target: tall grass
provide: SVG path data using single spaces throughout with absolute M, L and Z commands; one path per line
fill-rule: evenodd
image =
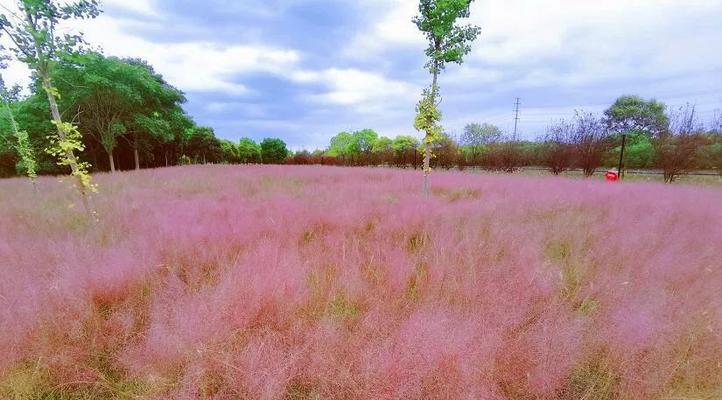
M 435 173 L 429 200 L 419 194 L 419 174 L 395 170 L 318 167 L 242 167 L 198 166 L 97 176 L 102 192 L 93 199 L 102 221 L 89 224 L 72 191 L 52 178 L 39 178 L 39 195 L 23 180 L 0 180 L 0 398 L 17 399 L 568 399 L 705 399 L 722 397 L 722 192 L 717 189 L 638 184 L 619 184 L 551 178 L 477 176 L 458 173 Z

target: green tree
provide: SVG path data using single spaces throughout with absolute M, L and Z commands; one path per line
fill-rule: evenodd
M 628 168 L 643 169 L 653 167 L 655 156 L 655 151 L 652 139 L 646 134 L 638 132 L 633 132 L 627 135 L 624 156 L 624 166 Z M 616 166 L 619 160 L 621 149 L 621 144 L 613 150 L 607 160 L 606 164 Z
M 249 138 L 241 138 L 238 147 L 239 159 L 241 163 L 261 163 L 261 147 L 256 142 Z
M 638 96 L 620 96 L 604 113 L 610 131 L 622 134 L 637 133 L 642 133 L 651 136 L 658 135 L 666 129 L 669 123 L 669 119 L 665 113 L 666 105 L 654 99 L 646 100 Z
M 393 158 L 394 152 L 392 145 L 393 143 L 392 139 L 382 136 L 377 138 L 372 147 L 373 161 L 375 165 L 383 164 L 391 162 Z
M 150 147 L 151 143 L 157 143 L 164 144 L 174 139 L 173 128 L 174 121 L 184 117 L 185 113 L 180 106 L 187 101 L 183 93 L 171 85 L 144 60 L 135 58 L 118 60 L 124 64 L 134 67 L 135 80 L 137 91 L 142 97 L 143 106 L 141 110 L 135 110 L 134 118 L 128 125 L 129 133 L 132 139 L 131 143 L 133 150 L 135 170 L 140 169 L 140 159 L 139 154 L 141 146 Z
M 419 140 L 412 136 L 400 135 L 393 139 L 392 146 L 393 150 L 398 154 L 400 154 L 418 148 L 419 144 Z
M 441 119 L 441 114 L 438 110 L 438 74 L 445 69 L 448 63 L 462 64 L 464 56 L 472 50 L 470 44 L 474 41 L 480 32 L 480 28 L 475 26 L 458 24 L 459 18 L 468 18 L 470 14 L 470 5 L 473 0 L 419 0 L 419 13 L 413 20 L 419 30 L 425 35 L 428 42 L 428 46 L 425 53 L 428 58 L 426 66 L 432 75 L 432 83 L 430 88 L 424 90 L 421 100 L 417 106 L 417 115 L 414 125 L 417 130 L 424 132 L 424 193 L 428 196 L 428 177 L 430 173 L 431 146 L 433 142 L 441 137 L 442 131 L 438 124 Z
M 359 131 L 355 131 L 352 135 L 352 142 L 351 149 L 353 153 L 358 154 L 364 154 L 368 155 L 372 152 L 373 146 L 378 138 L 378 133 L 371 129 L 364 129 Z
M 417 149 L 419 146 L 419 140 L 412 136 L 400 135 L 393 139 L 392 148 L 394 152 L 395 164 L 400 167 L 405 167 L 411 164 L 416 169 L 416 159 Z
M 377 153 L 382 153 L 386 152 L 393 151 L 393 146 L 392 148 L 393 143 L 392 139 L 384 136 L 380 136 L 374 143 L 372 147 L 372 152 Z
M 289 152 L 286 146 L 286 143 L 280 139 L 274 138 L 266 138 L 260 143 L 262 160 L 266 164 L 279 164 L 284 162 L 288 156 Z
M 184 149 L 184 154 L 192 159 L 196 163 L 215 163 L 222 160 L 223 153 L 220 142 L 216 137 L 212 128 L 206 127 L 195 127 L 188 130 L 186 134 Z
M 0 29 L 14 45 L 13 49 L 18 60 L 27 64 L 46 93 L 53 122 L 57 131 L 57 137 L 52 142 L 52 146 L 48 151 L 60 159 L 59 164 L 71 168 L 71 174 L 77 178 L 78 188 L 81 192 L 86 209 L 90 211 L 87 202 L 86 194 L 88 190 L 94 190 L 88 170 L 89 164 L 78 161 L 75 152 L 84 150 L 80 134 L 72 124 L 63 121 L 57 105 L 60 94 L 54 86 L 51 78 L 52 70 L 60 59 L 62 54 L 75 50 L 82 42 L 82 35 L 58 34 L 57 26 L 61 20 L 94 18 L 101 12 L 96 0 L 82 0 L 75 2 L 61 2 L 50 0 L 17 0 L 18 15 L 10 12 L 0 15 Z
M 11 107 L 11 103 L 17 100 L 20 88 L 16 86 L 8 91 L 1 76 L 0 77 L 0 100 L 2 100 L 5 110 L 5 115 L 15 138 L 15 148 L 20 159 L 20 164 L 21 168 L 35 186 L 37 175 L 37 163 L 31 143 L 27 132 L 19 129 Z M 0 61 L 0 67 L 5 67 L 1 59 Z M 8 147 L 10 147 L 10 140 L 8 137 Z
M 352 133 L 347 132 L 343 131 L 334 136 L 330 140 L 330 144 L 327 152 L 329 156 L 336 157 L 347 157 L 352 155 L 353 151 L 354 138 Z
M 69 57 L 66 62 L 55 67 L 52 77 L 57 84 L 58 90 L 66 94 L 60 101 L 61 109 L 70 110 L 75 115 L 81 115 L 79 127 L 81 131 L 90 135 L 96 139 L 107 153 L 110 170 L 115 172 L 114 152 L 121 138 L 127 140 L 133 147 L 136 170 L 140 168 L 139 151 L 140 138 L 153 137 L 162 141 L 170 139 L 168 116 L 184 99 L 181 92 L 169 85 L 146 64 L 139 60 L 124 60 L 113 57 L 105 57 L 99 53 L 90 52 Z
M 722 176 L 722 134 L 713 133 L 708 136 L 708 144 L 700 148 L 698 151 L 697 157 L 699 161 L 700 168 L 716 170 Z
M 482 124 L 474 123 L 470 123 L 465 126 L 464 131 L 461 137 L 460 144 L 472 163 L 476 162 L 483 152 L 485 147 L 492 143 L 498 142 L 502 137 L 502 133 L 501 129 L 494 125 L 486 123 Z
M 240 162 L 240 159 L 237 145 L 233 141 L 222 139 L 219 141 L 222 154 L 221 158 L 223 162 L 232 164 L 236 164 Z

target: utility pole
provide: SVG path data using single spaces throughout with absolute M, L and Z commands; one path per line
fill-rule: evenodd
M 517 137 L 518 125 L 519 118 L 520 98 L 518 97 L 516 98 L 515 109 L 514 128 L 513 141 L 517 141 Z

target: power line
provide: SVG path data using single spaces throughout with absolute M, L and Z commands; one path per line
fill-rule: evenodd
M 519 116 L 520 98 L 518 97 L 516 98 L 515 109 L 514 129 L 513 140 L 516 141 L 517 139 L 517 132 L 518 128 Z

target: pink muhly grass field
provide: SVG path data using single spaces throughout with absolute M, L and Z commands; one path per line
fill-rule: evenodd
M 718 189 L 642 184 L 610 184 L 594 181 L 434 172 L 430 199 L 420 196 L 421 175 L 412 171 L 318 167 L 196 166 L 97 176 L 101 191 L 91 199 L 101 218 L 98 224 L 88 222 L 70 183 L 41 177 L 37 194 L 24 179 L 0 180 L 0 399 L 691 399 L 722 398 L 722 191 Z

